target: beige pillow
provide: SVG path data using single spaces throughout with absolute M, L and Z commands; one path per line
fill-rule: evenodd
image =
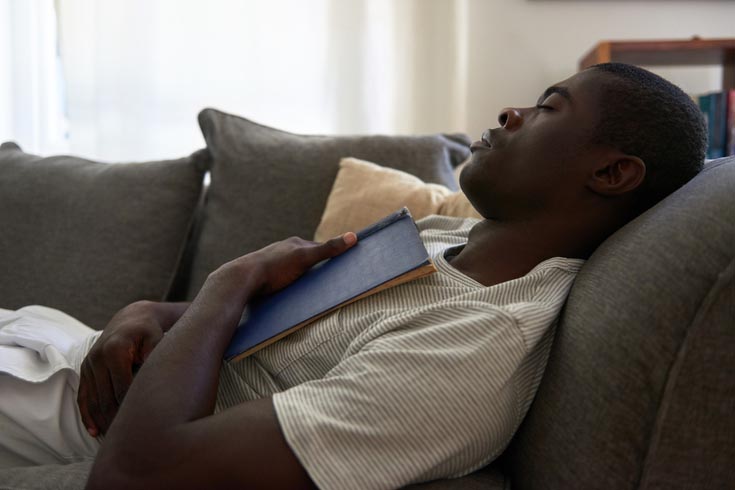
M 481 217 L 469 202 L 462 192 L 453 192 L 441 185 L 426 183 L 411 174 L 350 157 L 340 160 L 340 168 L 327 201 L 326 207 L 314 237 L 314 241 L 323 241 L 347 231 L 357 231 L 405 205 L 416 220 L 432 214 L 439 214 L 460 217 Z

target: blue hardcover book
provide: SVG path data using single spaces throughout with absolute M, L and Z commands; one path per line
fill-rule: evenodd
M 710 95 L 710 105 L 709 109 L 711 118 L 709 147 L 708 158 L 714 159 L 723 157 L 727 155 L 727 92 L 717 92 Z
M 418 230 L 407 208 L 403 208 L 357 233 L 358 241 L 353 247 L 341 255 L 317 264 L 295 282 L 277 293 L 257 300 L 249 304 L 224 356 L 227 361 L 237 360 L 253 353 L 344 305 L 391 287 L 432 273 L 436 270 L 419 236 Z

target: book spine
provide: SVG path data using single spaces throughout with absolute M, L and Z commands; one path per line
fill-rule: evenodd
M 412 218 L 410 212 L 405 206 L 403 208 L 389 215 L 377 222 L 361 230 L 356 233 L 358 240 L 358 242 L 400 220 L 406 217 Z
M 735 89 L 730 89 L 728 92 L 728 115 L 727 119 L 728 139 L 728 148 L 727 155 L 735 155 Z
M 710 112 L 710 98 L 709 94 L 703 94 L 705 95 L 700 95 L 698 99 L 700 108 L 704 117 L 705 125 L 708 138 L 706 157 L 711 159 L 710 151 L 712 140 L 711 128 L 712 124 Z
M 712 125 L 712 138 L 710 141 L 711 159 L 724 157 L 727 153 L 726 147 L 727 145 L 727 92 L 716 92 L 711 95 L 710 106 L 710 110 Z

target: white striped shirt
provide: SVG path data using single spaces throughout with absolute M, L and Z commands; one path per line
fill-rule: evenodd
M 575 276 L 584 261 L 578 259 L 554 258 L 544 261 L 525 276 L 488 288 L 453 268 L 444 257 L 445 249 L 466 243 L 469 230 L 477 220 L 433 216 L 420 221 L 421 236 L 438 269 L 436 274 L 396 287 L 351 304 L 238 363 L 223 366 L 217 409 L 271 394 L 284 437 L 314 482 L 321 488 L 395 488 L 416 482 L 463 476 L 487 464 L 504 450 L 528 409 L 540 381 L 548 355 L 556 320 Z

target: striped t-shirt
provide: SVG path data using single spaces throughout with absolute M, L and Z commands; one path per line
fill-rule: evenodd
M 438 270 L 436 274 L 401 285 L 353 303 L 239 362 L 223 365 L 218 398 L 218 409 L 270 394 L 286 441 L 319 488 L 397 488 L 415 482 L 463 476 L 487 464 L 504 450 L 528 409 L 540 381 L 552 340 L 554 324 L 575 276 L 584 261 L 578 259 L 554 258 L 544 261 L 523 277 L 487 288 L 451 266 L 443 255 L 448 248 L 466 243 L 470 227 L 478 220 L 433 216 L 418 222 L 423 241 Z

